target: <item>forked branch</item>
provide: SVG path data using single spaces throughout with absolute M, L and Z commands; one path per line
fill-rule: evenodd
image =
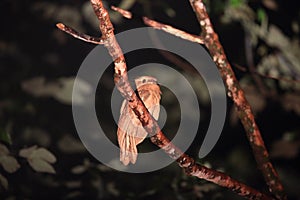
M 127 68 L 124 56 L 120 47 L 115 37 L 112 24 L 109 18 L 109 15 L 106 9 L 104 8 L 101 0 L 91 0 L 92 6 L 99 20 L 99 27 L 102 34 L 101 40 L 113 59 L 115 67 L 114 81 L 119 91 L 128 102 L 129 105 L 141 122 L 146 131 L 148 132 L 151 137 L 151 141 L 166 152 L 170 157 L 176 160 L 180 167 L 184 169 L 187 174 L 215 183 L 223 187 L 226 187 L 239 195 L 249 199 L 271 199 L 270 197 L 242 183 L 241 183 L 225 174 L 195 163 L 194 159 L 184 153 L 172 143 L 170 141 L 162 132 L 157 123 L 149 113 L 142 102 L 136 94 L 130 85 L 127 74 Z M 82 40 L 82 36 L 74 35 L 74 30 L 71 35 L 76 36 Z
M 209 17 L 206 11 L 205 6 L 201 0 L 189 0 L 197 16 L 197 18 L 201 27 L 202 31 L 200 36 L 193 35 L 180 30 L 178 30 L 168 25 L 143 17 L 144 23 L 156 29 L 162 30 L 179 37 L 193 42 L 197 42 L 206 46 L 218 68 L 220 73 L 229 93 L 227 94 L 233 101 L 236 107 L 240 119 L 245 129 L 248 140 L 252 148 L 257 164 L 263 175 L 271 193 L 278 199 L 285 199 L 287 198 L 283 190 L 282 184 L 275 169 L 270 161 L 268 152 L 266 148 L 258 127 L 255 121 L 253 113 L 249 104 L 245 97 L 244 92 L 240 86 L 231 67 L 231 66 L 226 57 L 225 53 L 216 33 L 215 33 Z M 119 9 L 114 9 L 122 14 L 126 12 L 128 16 L 128 12 L 118 8 Z

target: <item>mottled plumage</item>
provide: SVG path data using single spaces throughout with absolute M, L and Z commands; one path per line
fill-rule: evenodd
M 136 163 L 138 151 L 136 146 L 142 142 L 147 136 L 147 133 L 142 126 L 141 122 L 140 122 L 135 114 L 131 109 L 128 104 L 126 100 L 124 100 L 121 107 L 120 112 L 120 116 L 118 124 L 118 129 L 117 133 L 118 137 L 118 141 L 120 148 L 120 160 L 124 165 L 128 165 L 131 161 L 132 164 Z M 156 79 L 152 77 L 148 76 L 143 76 L 136 79 L 135 78 L 135 82 L 138 93 L 139 96 L 152 116 L 157 120 L 159 116 L 161 92 Z

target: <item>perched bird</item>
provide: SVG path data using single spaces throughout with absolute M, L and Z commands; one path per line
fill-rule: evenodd
M 127 101 L 124 100 L 121 107 L 120 112 L 120 116 L 118 124 L 118 129 L 117 133 L 120 150 L 120 160 L 124 165 L 128 165 L 131 161 L 132 165 L 136 162 L 138 153 L 137 149 L 137 145 L 141 143 L 147 136 L 147 133 L 143 127 L 141 123 L 135 114 L 129 106 Z M 142 76 L 135 79 L 135 82 L 138 94 L 141 99 L 151 115 L 157 120 L 159 116 L 160 108 L 161 91 L 156 79 L 150 76 Z

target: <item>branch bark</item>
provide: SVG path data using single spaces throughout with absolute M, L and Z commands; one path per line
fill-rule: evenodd
M 101 38 L 97 38 L 92 36 L 87 35 L 83 33 L 81 33 L 70 27 L 61 23 L 56 24 L 56 26 L 61 30 L 73 36 L 74 37 L 84 41 L 87 42 L 95 44 L 103 44 L 103 42 Z
M 283 186 L 281 182 L 275 169 L 270 161 L 268 152 L 266 148 L 259 129 L 255 121 L 253 113 L 249 104 L 245 97 L 244 93 L 239 84 L 232 69 L 230 64 L 227 59 L 223 48 L 218 38 L 218 35 L 214 31 L 213 26 L 208 15 L 204 4 L 202 0 L 190 0 L 190 3 L 197 17 L 199 23 L 201 27 L 202 31 L 200 36 L 205 40 L 205 44 L 218 68 L 224 81 L 228 91 L 228 95 L 233 101 L 236 107 L 237 112 L 246 132 L 246 134 L 252 148 L 254 156 L 258 165 L 258 166 L 262 173 L 271 193 L 274 194 L 277 199 L 287 199 L 286 195 L 284 192 Z
M 197 16 L 197 18 L 202 29 L 201 36 L 192 35 L 169 26 L 150 19 L 146 17 L 143 17 L 144 23 L 156 29 L 162 30 L 179 37 L 190 41 L 205 45 L 209 51 L 220 72 L 220 73 L 228 91 L 228 95 L 233 101 L 236 107 L 237 112 L 246 132 L 247 137 L 251 147 L 258 166 L 262 173 L 271 193 L 278 199 L 287 199 L 286 195 L 284 192 L 283 186 L 275 169 L 270 161 L 269 154 L 266 148 L 259 129 L 255 121 L 250 105 L 245 97 L 244 93 L 237 80 L 229 62 L 226 57 L 226 55 L 216 33 L 215 33 L 204 5 L 201 0 L 191 1 L 191 4 Z M 124 13 L 123 9 L 114 9 L 122 14 Z
M 152 142 L 163 150 L 172 158 L 176 160 L 180 167 L 182 167 L 187 174 L 193 176 L 218 184 L 220 186 L 225 187 L 238 194 L 239 195 L 249 199 L 272 199 L 272 198 L 240 182 L 221 172 L 219 172 L 196 163 L 193 158 L 189 157 L 173 144 L 170 141 L 162 132 L 157 123 L 149 113 L 142 102 L 131 87 L 129 81 L 128 82 L 127 68 L 124 56 L 120 47 L 114 35 L 113 26 L 109 18 L 109 15 L 106 9 L 105 9 L 101 0 L 90 0 L 93 8 L 99 20 L 99 26 L 102 36 L 100 40 L 104 45 L 113 59 L 115 67 L 114 81 L 119 91 L 128 102 L 129 105 L 141 122 L 146 131 L 150 134 Z

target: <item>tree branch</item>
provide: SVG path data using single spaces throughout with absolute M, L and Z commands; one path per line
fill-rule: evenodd
M 83 33 L 81 33 L 70 27 L 61 23 L 56 24 L 56 26 L 61 30 L 69 34 L 74 37 L 84 41 L 87 42 L 95 44 L 103 44 L 103 40 L 100 38 L 93 37 Z
M 199 36 L 190 34 L 175 28 L 169 25 L 166 25 L 150 19 L 146 17 L 143 17 L 143 20 L 146 25 L 151 26 L 156 29 L 165 31 L 166 32 L 181 38 L 189 41 L 201 44 L 204 44 L 204 40 L 200 37 Z
M 102 36 L 103 43 L 114 61 L 115 67 L 114 81 L 119 91 L 128 102 L 129 105 L 141 122 L 146 131 L 148 132 L 151 137 L 151 141 L 166 152 L 170 157 L 176 160 L 180 167 L 184 169 L 187 174 L 215 183 L 223 187 L 226 187 L 239 195 L 249 199 L 271 199 L 270 197 L 248 186 L 233 179 L 225 174 L 195 163 L 194 159 L 185 154 L 173 144 L 170 141 L 162 132 L 157 123 L 149 113 L 142 102 L 133 90 L 128 80 L 127 69 L 124 56 L 120 47 L 115 38 L 113 31 L 113 27 L 106 9 L 104 8 L 101 0 L 91 0 L 92 6 L 99 20 L 99 26 Z
M 133 16 L 131 12 L 128 11 L 121 8 L 115 6 L 111 6 L 111 9 L 117 12 L 118 12 L 124 17 L 128 19 L 132 19 Z
M 202 30 L 201 37 L 205 39 L 205 44 L 218 68 L 225 83 L 227 88 L 229 97 L 232 99 L 236 107 L 237 112 L 247 134 L 248 139 L 252 148 L 258 166 L 262 173 L 271 193 L 275 195 L 276 198 L 281 199 L 287 199 L 286 195 L 284 192 L 283 186 L 281 182 L 275 169 L 270 161 L 269 154 L 266 148 L 259 129 L 254 119 L 254 115 L 248 102 L 245 97 L 244 93 L 239 84 L 232 69 L 230 64 L 227 59 L 225 53 L 216 33 L 215 33 L 211 22 L 206 10 L 205 6 L 201 0 L 190 0 L 190 3 L 196 15 Z
M 201 44 L 204 44 L 204 40 L 200 37 L 196 35 L 191 34 L 175 28 L 169 25 L 164 24 L 150 19 L 147 17 L 142 17 L 143 20 L 145 24 L 159 30 L 162 30 L 166 32 L 181 38 L 189 41 Z M 133 16 L 132 13 L 126 10 L 113 6 L 110 7 L 115 11 L 118 12 L 126 18 L 131 19 L 132 19 Z
M 258 166 L 262 173 L 271 193 L 272 193 L 279 199 L 287 199 L 285 192 L 284 194 L 283 186 L 274 167 L 270 161 L 269 154 L 266 148 L 259 129 L 255 121 L 250 105 L 245 97 L 244 92 L 240 86 L 231 67 L 231 66 L 226 57 L 225 53 L 216 33 L 215 33 L 204 5 L 201 0 L 191 1 L 191 4 L 197 16 L 197 18 L 202 29 L 202 32 L 200 36 L 196 36 L 174 28 L 168 25 L 163 24 L 147 18 L 143 17 L 144 23 L 156 29 L 162 30 L 169 33 L 184 39 L 202 44 L 206 46 L 218 68 L 228 91 L 229 91 L 228 96 L 233 100 L 240 119 L 244 127 L 249 142 L 251 146 Z M 129 12 L 118 8 L 115 10 L 123 14 L 125 11 L 127 15 Z M 197 42 L 198 39 L 201 42 Z

